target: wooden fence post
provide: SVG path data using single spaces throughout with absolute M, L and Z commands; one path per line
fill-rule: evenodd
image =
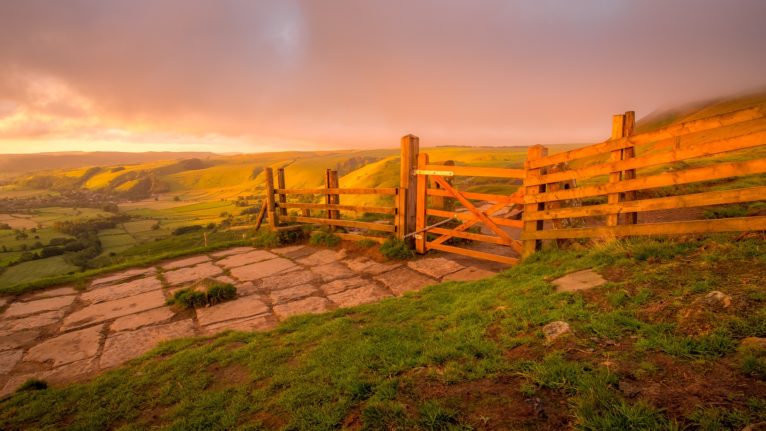
M 633 134 L 635 126 L 635 111 L 628 111 L 624 113 L 623 130 L 622 136 L 626 138 L 631 136 Z M 630 212 L 623 215 L 623 224 L 637 224 L 638 214 L 637 212 Z M 622 160 L 630 159 L 635 157 L 635 147 L 632 145 L 623 149 Z M 623 180 L 630 180 L 636 178 L 636 169 L 625 170 L 623 174 Z M 636 200 L 636 191 L 629 191 L 624 194 L 624 201 Z
M 525 164 L 525 185 L 528 179 L 543 174 L 543 169 L 539 168 L 535 169 L 530 169 L 529 161 L 546 157 L 548 153 L 548 149 L 540 145 L 536 145 L 528 148 L 527 160 Z M 542 243 L 540 240 L 523 240 L 522 257 L 524 258 L 529 256 L 539 249 Z M 542 230 L 544 225 L 544 220 L 535 220 L 531 221 L 523 221 L 523 232 L 532 232 Z M 534 195 L 546 191 L 545 183 L 537 185 L 529 186 L 524 185 L 526 195 Z M 546 204 L 542 203 L 525 204 L 524 218 L 529 212 L 544 210 Z
M 265 169 L 266 193 L 267 211 L 267 215 L 269 222 L 271 231 L 275 231 L 277 228 L 279 223 L 277 214 L 274 196 L 274 183 L 273 172 L 272 168 L 269 167 Z
M 287 216 L 287 208 L 282 205 L 287 202 L 286 195 L 282 193 L 278 193 L 279 213 L 280 216 Z M 286 189 L 285 182 L 285 175 L 284 168 L 279 168 L 277 171 L 277 189 Z
M 415 235 L 415 243 L 417 253 L 422 254 L 426 253 L 427 232 L 423 231 L 426 227 L 427 194 L 428 182 L 428 175 L 417 175 L 417 196 L 415 210 L 416 208 L 416 221 L 415 232 L 422 231 Z M 424 169 L 429 160 L 427 153 L 419 153 L 417 160 L 417 169 Z
M 414 173 L 414 169 L 417 163 L 417 155 L 419 152 L 419 138 L 410 134 L 401 138 L 401 152 L 399 210 L 398 237 L 403 240 L 406 235 L 416 230 L 417 181 Z M 414 238 L 410 237 L 408 241 L 409 246 L 414 246 Z
M 332 180 L 331 175 L 332 169 L 326 169 L 325 174 L 325 188 L 328 189 L 332 188 Z M 325 195 L 325 204 L 330 205 L 333 199 L 331 194 L 327 191 Z M 329 219 L 333 219 L 334 212 L 328 208 L 326 211 L 326 217 Z M 334 226 L 330 224 L 329 229 L 330 231 L 334 231 Z
M 337 189 L 339 188 L 339 179 L 337 170 L 330 170 L 330 188 Z M 330 200 L 332 204 L 336 205 L 340 205 L 340 194 L 330 194 Z M 333 219 L 340 219 L 340 210 L 331 210 Z
M 452 211 L 453 209 L 454 203 L 452 199 L 447 197 L 441 196 L 432 196 L 431 199 L 432 208 L 448 211 Z M 454 160 L 448 160 L 443 163 L 444 166 L 454 166 L 455 164 Z M 436 189 L 441 189 L 441 186 L 433 181 L 431 181 L 431 186 Z M 448 184 L 453 185 L 453 177 L 446 177 L 445 180 Z
M 623 138 L 624 122 L 625 115 L 613 115 L 611 140 L 617 140 Z M 614 162 L 622 160 L 623 156 L 623 150 L 613 150 L 610 154 L 609 162 Z M 610 172 L 608 182 L 611 183 L 616 183 L 622 180 L 622 172 L 620 171 Z M 618 213 L 608 214 L 606 224 L 608 226 L 617 226 L 619 214 Z M 608 204 L 617 204 L 620 200 L 620 193 L 610 193 L 607 197 Z

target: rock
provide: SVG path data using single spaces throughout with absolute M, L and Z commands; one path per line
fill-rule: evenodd
M 18 349 L 16 350 L 9 350 L 0 352 L 0 376 L 8 374 L 15 366 L 19 361 L 23 354 L 23 350 Z
M 435 257 L 433 258 L 424 258 L 408 262 L 407 265 L 412 269 L 437 279 L 456 272 L 466 267 L 451 260 L 441 257 Z
M 2 351 L 19 348 L 31 343 L 33 341 L 39 336 L 40 332 L 39 330 L 25 330 L 23 331 L 15 332 L 8 335 L 4 335 L 0 336 L 0 351 Z
M 134 314 L 124 316 L 117 319 L 110 325 L 110 330 L 113 332 L 132 330 L 145 326 L 157 324 L 165 322 L 173 318 L 175 314 L 169 307 L 162 307 Z
M 104 321 L 147 310 L 164 306 L 165 302 L 165 297 L 161 289 L 148 292 L 128 297 L 91 305 L 72 313 L 64 319 L 64 325 L 63 329 L 70 329 Z
M 400 296 L 409 291 L 417 291 L 429 285 L 437 284 L 433 280 L 405 267 L 400 268 L 387 272 L 375 277 L 375 279 L 383 284 L 391 290 L 395 295 Z
M 4 320 L 0 326 L 0 332 L 4 334 L 31 329 L 37 329 L 60 322 L 64 314 L 64 310 L 56 310 L 12 320 Z
M 28 302 L 15 302 L 10 305 L 2 315 L 5 318 L 23 316 L 51 310 L 61 310 L 70 306 L 77 297 L 73 295 L 36 300 Z
M 265 293 L 263 289 L 252 282 L 248 281 L 249 282 L 239 283 L 235 285 L 237 292 L 237 296 L 242 297 L 249 296 L 255 294 Z
M 204 255 L 201 255 L 173 261 L 162 264 L 161 267 L 166 270 L 178 269 L 179 268 L 187 267 L 202 263 L 209 262 L 210 258 Z
M 1 309 L 6 305 L 11 302 L 11 298 L 9 297 L 0 297 L 0 309 Z
M 467 267 L 463 269 L 451 274 L 447 275 L 442 278 L 442 281 L 473 281 L 488 278 L 497 274 L 495 272 L 489 271 L 483 269 L 472 267 Z
M 272 304 L 277 304 L 306 297 L 318 292 L 317 288 L 313 285 L 309 284 L 294 286 L 289 288 L 273 291 L 271 292 L 270 297 Z
M 343 263 L 347 265 L 351 270 L 357 273 L 362 273 L 370 275 L 378 275 L 401 266 L 399 263 L 380 263 L 365 257 L 360 257 L 349 260 L 344 260 Z
M 205 326 L 222 321 L 254 316 L 256 315 L 265 314 L 269 312 L 268 306 L 260 299 L 254 296 L 250 296 L 230 301 L 224 302 L 210 307 L 200 308 L 196 310 L 197 320 L 201 326 Z
M 285 256 L 288 256 L 297 252 L 299 252 L 305 248 L 305 246 L 301 245 L 293 245 L 295 246 L 290 246 L 273 249 L 271 251 L 274 253 Z
M 89 358 L 95 356 L 98 350 L 101 337 L 102 325 L 98 325 L 93 327 L 64 334 L 44 341 L 31 348 L 24 357 L 24 361 L 33 361 L 40 362 L 53 361 L 53 365 L 57 366 Z
M 274 313 L 281 319 L 285 319 L 290 316 L 302 314 L 311 314 L 324 312 L 330 310 L 331 304 L 327 299 L 319 297 L 310 297 L 280 305 L 274 306 Z
M 298 263 L 308 266 L 314 266 L 327 264 L 338 261 L 342 260 L 345 256 L 345 249 L 340 252 L 331 250 L 324 249 L 316 252 L 304 258 L 298 260 Z
M 275 290 L 282 289 L 293 286 L 310 283 L 315 281 L 319 281 L 320 277 L 318 274 L 307 270 L 303 270 L 299 271 L 294 271 L 287 274 L 279 275 L 263 278 L 261 282 L 262 289 Z
M 606 283 L 606 281 L 601 275 L 590 269 L 570 273 L 551 282 L 556 286 L 556 290 L 560 292 L 567 292 L 591 289 L 602 285 Z
M 231 270 L 231 275 L 236 278 L 242 281 L 249 281 L 256 280 L 271 276 L 299 269 L 297 265 L 291 261 L 283 258 L 277 258 L 245 266 L 238 267 Z
M 236 247 L 229 249 L 223 250 L 210 254 L 215 258 L 221 258 L 237 254 L 240 254 L 256 250 L 252 247 Z
M 164 275 L 165 280 L 171 285 L 178 285 L 184 283 L 188 283 L 206 278 L 214 277 L 218 275 L 222 274 L 223 270 L 219 267 L 209 262 L 198 264 L 192 267 L 178 269 L 173 271 L 167 272 Z
M 384 291 L 373 284 L 369 284 L 364 286 L 347 290 L 345 291 L 328 296 L 329 299 L 341 307 L 351 307 L 378 301 L 379 300 L 390 296 L 392 295 Z
M 732 299 L 731 296 L 719 291 L 711 291 L 705 295 L 702 301 L 704 305 L 715 308 L 727 308 L 731 306 Z
M 155 290 L 162 289 L 162 284 L 156 277 L 150 277 L 130 281 L 113 285 L 102 286 L 89 291 L 82 294 L 80 298 L 83 301 L 94 304 L 123 298 Z
M 226 268 L 229 269 L 255 263 L 273 259 L 279 256 L 264 250 L 254 250 L 249 252 L 241 254 L 237 254 L 218 261 L 217 264 Z
M 570 328 L 569 324 L 563 321 L 555 321 L 546 325 L 541 329 L 547 341 L 552 341 L 556 339 L 569 332 L 570 332 Z
M 156 269 L 152 267 L 150 268 L 138 268 L 132 269 L 95 280 L 91 283 L 90 288 L 105 284 L 111 284 L 115 282 L 127 280 L 135 277 L 152 275 L 156 273 Z
M 52 289 L 46 290 L 35 294 L 30 297 L 30 299 L 38 299 L 56 297 L 61 296 L 76 295 L 78 292 L 74 288 L 68 287 L 61 287 L 63 288 Z M 0 303 L 0 308 L 2 305 Z
M 320 265 L 311 268 L 311 271 L 319 275 L 323 281 L 327 282 L 338 279 L 352 277 L 356 274 L 346 266 L 338 262 L 334 262 L 326 264 Z
M 351 288 L 358 287 L 368 284 L 370 282 L 359 276 L 357 277 L 335 280 L 331 282 L 324 284 L 321 288 L 323 292 L 327 295 L 331 295 L 336 294 Z
M 194 325 L 191 319 L 181 321 L 146 327 L 132 331 L 119 332 L 107 338 L 99 363 L 101 369 L 117 366 L 150 350 L 161 342 L 175 338 L 186 337 L 194 335 Z

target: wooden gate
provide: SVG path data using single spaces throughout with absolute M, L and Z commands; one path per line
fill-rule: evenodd
M 451 180 L 455 177 L 495 177 L 522 181 L 526 172 L 522 169 L 488 168 L 429 164 L 428 153 L 419 153 L 415 173 L 417 177 L 416 230 L 412 234 L 415 238 L 416 251 L 423 254 L 429 250 L 437 250 L 509 264 L 518 263 L 522 248 L 521 242 L 513 238 L 515 229 L 522 229 L 523 221 L 496 216 L 506 208 L 524 204 L 520 191 L 511 195 L 477 193 L 458 190 Z M 448 244 L 453 238 L 499 245 L 496 252 L 480 251 Z M 462 206 L 463 212 L 446 207 L 443 203 L 452 199 Z M 477 225 L 484 225 L 491 234 L 471 232 L 468 230 Z

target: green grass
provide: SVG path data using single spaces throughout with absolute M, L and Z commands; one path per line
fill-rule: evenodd
M 494 278 L 473 282 L 450 282 L 376 304 L 289 319 L 273 331 L 261 333 L 228 333 L 209 338 L 176 340 L 164 344 L 140 358 L 85 383 L 20 393 L 0 403 L 0 428 L 145 429 L 337 429 L 350 422 L 367 429 L 474 429 L 493 422 L 492 415 L 510 414 L 531 398 L 542 398 L 548 416 L 564 417 L 568 427 L 586 430 L 621 429 L 650 430 L 679 429 L 737 429 L 764 419 L 766 400 L 750 392 L 758 363 L 750 359 L 746 374 L 738 361 L 731 361 L 738 338 L 765 335 L 766 298 L 753 295 L 763 283 L 766 272 L 765 241 L 757 238 L 733 241 L 733 236 L 717 236 L 697 241 L 662 240 L 655 248 L 648 239 L 542 252 Z M 715 385 L 733 385 L 728 398 L 699 399 L 679 412 L 674 400 L 625 396 L 618 387 L 626 379 L 641 387 L 652 387 L 667 369 L 660 387 L 681 386 L 712 367 L 724 367 L 734 376 Z M 746 307 L 705 314 L 690 327 L 680 311 L 702 295 L 695 286 L 703 279 L 713 280 L 710 287 L 748 300 Z M 612 276 L 606 286 L 584 293 L 555 293 L 548 280 L 589 266 Z M 569 321 L 574 334 L 550 344 L 541 337 L 541 326 L 556 320 Z M 545 417 L 509 418 L 510 428 L 543 428 Z M 636 257 L 663 248 L 674 249 L 657 260 Z M 513 381 L 499 392 L 494 382 Z M 668 306 L 671 312 L 656 312 Z
M 34 281 L 40 279 L 58 276 L 72 272 L 79 271 L 79 267 L 74 266 L 66 262 L 62 255 L 48 258 L 26 262 L 5 269 L 0 276 L 0 292 L 5 287 L 9 287 Z

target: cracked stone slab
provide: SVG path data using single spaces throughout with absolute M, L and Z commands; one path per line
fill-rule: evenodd
M 16 350 L 11 350 L 0 352 L 0 375 L 5 375 L 9 373 L 21 359 L 23 355 L 23 350 L 18 349 Z
M 61 288 L 51 289 L 40 292 L 35 294 L 30 297 L 30 299 L 39 299 L 55 297 L 62 296 L 75 295 L 79 292 L 73 288 L 69 287 L 63 287 Z M 0 303 L 0 308 L 2 305 Z
M 417 291 L 427 286 L 436 284 L 436 282 L 425 276 L 406 267 L 402 267 L 397 269 L 387 272 L 375 277 L 376 280 L 382 283 L 392 291 L 395 295 L 400 296 L 409 291 Z
M 301 271 L 294 271 L 287 274 L 279 275 L 263 278 L 261 284 L 264 289 L 277 290 L 302 284 L 311 283 L 320 279 L 319 275 L 307 270 L 303 270 Z
M 155 326 L 146 327 L 132 331 L 119 332 L 109 336 L 106 340 L 99 364 L 100 369 L 113 367 L 146 353 L 161 342 L 176 338 L 194 336 L 194 325 L 191 319 L 181 321 Z
M 321 313 L 330 310 L 332 305 L 326 298 L 316 297 L 310 297 L 280 305 L 274 306 L 274 313 L 282 320 L 294 315 L 305 314 L 312 314 Z
M 328 299 L 342 307 L 350 307 L 375 302 L 392 295 L 384 291 L 373 284 L 369 284 L 364 286 L 351 289 L 328 296 Z
M 242 281 L 249 281 L 256 280 L 282 273 L 298 269 L 299 267 L 291 261 L 283 258 L 278 258 L 256 263 L 231 269 L 231 275 L 236 278 Z
M 305 249 L 306 247 L 302 245 L 293 245 L 295 246 L 290 246 L 273 249 L 271 251 L 274 253 L 285 256 L 289 256 L 297 252 L 299 252 Z
M 260 298 L 253 296 L 249 296 L 230 301 L 225 302 L 209 307 L 196 309 L 197 319 L 200 325 L 204 326 L 223 321 L 253 316 L 268 313 L 268 306 Z
M 294 300 L 306 297 L 319 292 L 318 289 L 313 284 L 305 284 L 303 285 L 295 286 L 271 292 L 270 297 L 272 304 L 276 304 Z
M 98 350 L 101 337 L 102 325 L 98 325 L 93 327 L 67 333 L 44 341 L 30 348 L 23 360 L 27 362 L 32 361 L 41 362 L 52 361 L 54 366 L 58 366 L 95 356 Z
M 464 266 L 453 261 L 442 257 L 435 257 L 431 258 L 424 258 L 408 262 L 407 265 L 409 268 L 434 278 L 438 279 L 458 271 L 465 268 Z
M 327 295 L 331 295 L 336 294 L 351 288 L 359 287 L 368 284 L 370 282 L 359 276 L 356 277 L 336 280 L 324 284 L 321 288 L 323 292 Z
M 128 297 L 91 305 L 72 313 L 64 319 L 64 329 L 79 327 L 103 321 L 160 307 L 165 304 L 165 298 L 161 289 L 152 291 Z
M 156 268 L 152 267 L 148 268 L 140 268 L 132 269 L 115 274 L 105 277 L 94 280 L 89 287 L 93 287 L 105 284 L 110 284 L 121 281 L 140 276 L 145 276 L 152 275 L 156 274 Z
M 173 261 L 162 264 L 161 267 L 166 270 L 170 270 L 192 266 L 202 263 L 208 262 L 212 259 L 205 255 L 200 255 L 182 259 Z
M 248 281 L 249 282 L 240 283 L 236 285 L 237 292 L 237 296 L 240 297 L 250 296 L 251 295 L 264 293 L 264 289 L 256 285 L 255 283 Z
M 191 267 L 179 269 L 164 273 L 165 280 L 171 285 L 175 285 L 192 282 L 206 278 L 214 277 L 222 274 L 223 270 L 219 267 L 209 262 L 207 263 L 202 263 Z
M 360 257 L 354 259 L 346 260 L 342 261 L 353 271 L 370 275 L 378 275 L 401 266 L 399 263 L 380 263 L 365 257 Z
M 490 271 L 473 267 L 467 267 L 463 269 L 443 277 L 442 281 L 473 281 L 482 279 L 494 276 L 497 273 Z
M 4 387 L 0 391 L 0 397 L 10 394 L 20 387 L 23 383 L 32 378 L 43 380 L 49 383 L 60 383 L 72 381 L 83 375 L 91 373 L 96 370 L 95 362 L 95 358 L 90 358 L 77 361 L 49 370 L 36 371 L 36 372 L 10 376 Z
M 146 311 L 117 318 L 110 326 L 110 330 L 113 332 L 117 332 L 136 329 L 145 326 L 163 323 L 173 318 L 175 314 L 169 307 L 163 307 Z
M 26 330 L 24 331 L 15 332 L 9 335 L 4 335 L 0 336 L 0 351 L 19 348 L 32 342 L 40 335 L 40 331 L 36 330 Z
M 2 315 L 4 318 L 24 316 L 50 310 L 60 310 L 70 306 L 76 297 L 75 295 L 70 295 L 36 300 L 28 302 L 15 302 L 10 305 Z
M 345 250 L 338 251 L 323 249 L 325 250 L 320 250 L 308 256 L 298 260 L 298 263 L 308 266 L 314 266 L 327 264 L 338 261 L 342 259 L 346 256 Z
M 123 298 L 163 288 L 161 283 L 156 277 L 149 277 L 112 285 L 98 287 L 82 294 L 79 298 L 86 302 L 94 304 Z
M 6 305 L 11 301 L 11 298 L 7 297 L 0 297 L 0 308 L 2 308 Z
M 246 253 L 233 255 L 216 262 L 219 265 L 229 269 L 243 266 L 276 258 L 279 256 L 264 250 L 254 250 Z
M 327 282 L 338 279 L 352 277 L 357 274 L 346 266 L 338 262 L 334 262 L 326 264 L 320 265 L 311 268 L 310 270 L 320 276 L 323 281 Z
M 32 329 L 37 329 L 60 322 L 64 314 L 64 310 L 57 310 L 24 317 L 17 319 L 3 321 L 0 325 L 0 332 L 5 334 Z
M 256 250 L 252 247 L 248 247 L 244 246 L 242 247 L 237 247 L 219 251 L 211 254 L 212 257 L 216 258 L 220 258 L 227 257 L 232 255 L 244 253 Z
M 210 334 L 226 331 L 226 330 L 249 331 L 263 331 L 272 329 L 279 323 L 273 315 L 269 314 L 221 322 L 209 325 L 203 328 L 203 332 Z
M 602 285 L 606 283 L 606 281 L 601 275 L 590 269 L 570 273 L 551 282 L 556 286 L 556 290 L 560 292 L 567 292 L 591 289 Z

